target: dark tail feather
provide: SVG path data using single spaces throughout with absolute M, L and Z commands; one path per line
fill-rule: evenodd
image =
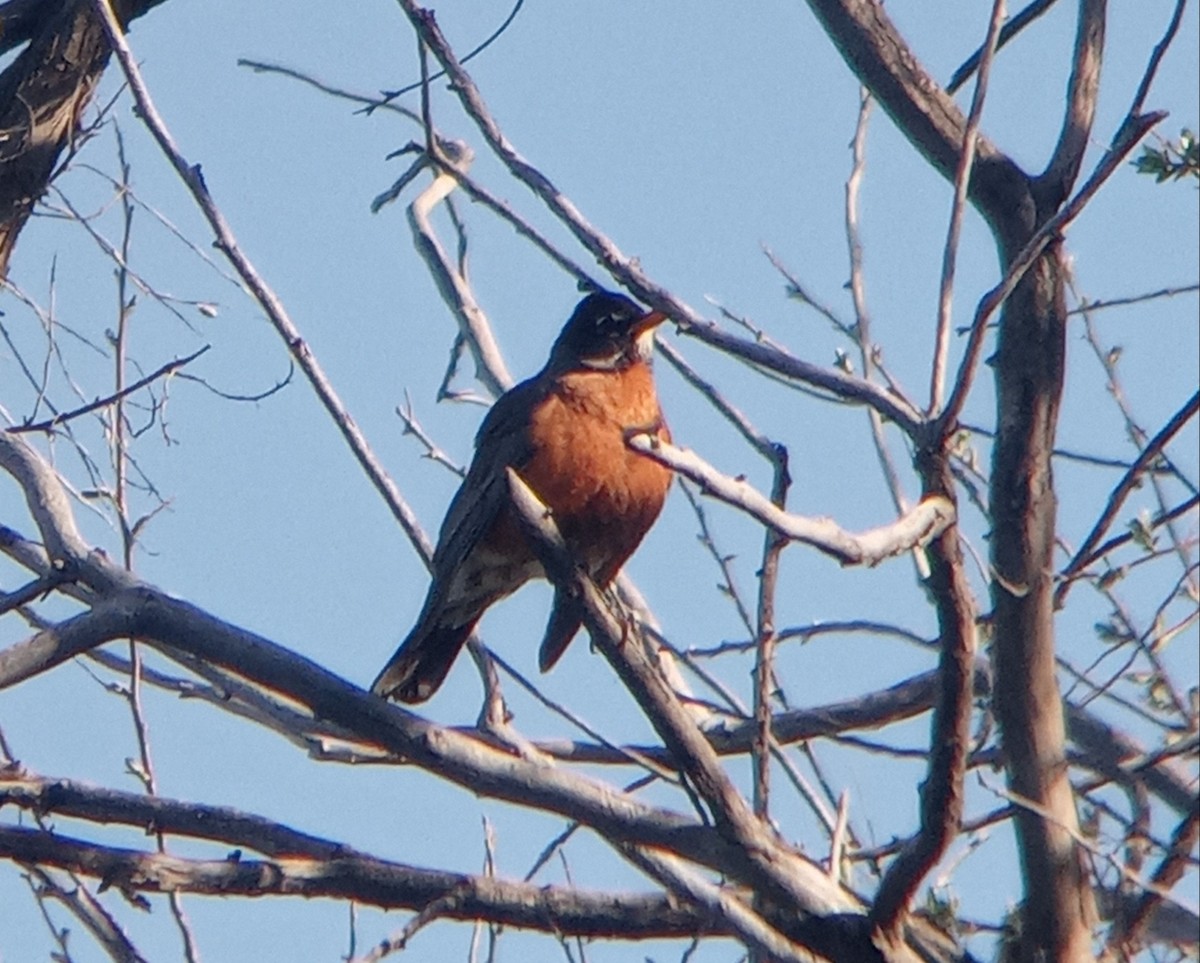
M 546 672 L 556 664 L 580 628 L 583 620 L 583 607 L 578 600 L 564 595 L 556 590 L 551 614 L 539 652 L 539 666 L 542 672 Z
M 394 654 L 372 685 L 371 692 L 386 698 L 394 698 L 409 704 L 423 702 L 432 696 L 442 684 L 450 668 L 475 626 L 472 622 L 462 626 L 434 625 L 427 628 L 419 623 Z

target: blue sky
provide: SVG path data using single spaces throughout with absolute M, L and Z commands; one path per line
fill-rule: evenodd
M 468 67 L 510 140 L 655 279 L 713 318 L 710 298 L 755 321 L 805 359 L 830 365 L 843 342 L 826 323 L 788 299 L 763 245 L 849 319 L 843 204 L 859 87 L 804 4 L 552 3 L 529 0 L 507 33 Z M 156 101 L 185 155 L 202 169 L 243 248 L 276 289 L 346 403 L 429 531 L 435 531 L 456 482 L 406 435 L 393 409 L 408 395 L 423 426 L 455 461 L 466 462 L 481 409 L 435 402 L 455 328 L 414 250 L 401 201 L 372 216 L 368 205 L 409 163 L 386 156 L 418 135 L 415 125 L 382 111 L 368 116 L 290 80 L 238 67 L 238 57 L 284 64 L 366 94 L 416 79 L 415 40 L 398 6 L 386 4 L 174 2 L 138 21 L 129 37 Z M 156 429 L 134 451 L 169 503 L 148 527 L 135 565 L 144 578 L 366 685 L 414 619 L 427 585 L 423 568 L 300 377 L 259 404 L 224 402 L 194 383 L 174 382 L 167 414 L 170 445 Z M 407 862 L 477 872 L 483 857 L 481 812 L 496 824 L 501 872 L 521 876 L 561 821 L 485 803 L 415 771 L 315 765 L 277 738 L 208 708 L 148 692 L 147 707 L 163 794 L 240 807 Z M 891 371 L 919 398 L 925 395 L 950 189 L 875 110 L 861 198 L 867 288 L 875 332 Z M 187 325 L 144 296 L 133 318 L 133 357 L 148 370 L 211 343 L 192 371 L 227 393 L 260 392 L 288 374 L 286 349 L 241 292 L 139 209 L 133 237 L 133 267 L 158 290 L 217 305 L 215 318 L 183 307 Z M 787 440 L 795 482 L 790 508 L 861 530 L 892 517 L 861 410 L 826 406 L 760 380 L 696 342 L 665 334 L 768 435 Z M 1198 191 L 1189 184 L 1157 186 L 1125 167 L 1069 232 L 1079 292 L 1095 300 L 1196 283 Z M 125 707 L 72 664 L 0 696 L 0 726 L 30 769 L 134 789 L 122 761 L 135 752 Z M 479 207 L 465 203 L 473 285 L 517 377 L 533 373 L 578 296 L 570 280 Z M 1028 170 L 1041 170 L 1057 136 L 1075 8 L 1061 3 L 997 59 L 982 128 Z M 694 514 L 678 491 L 628 570 L 649 597 L 669 636 L 682 644 L 707 645 L 744 636 L 733 609 L 712 590 L 718 570 L 696 542 Z M 1198 382 L 1195 293 L 1096 316 L 1104 343 L 1121 345 L 1123 382 L 1140 422 L 1154 432 Z M 187 899 L 206 960 L 333 959 L 347 949 L 346 907 L 270 899 L 249 904 Z M 794 546 L 786 555 L 780 622 L 790 625 L 857 617 L 895 621 L 931 637 L 934 623 L 905 560 L 858 572 Z M 39 216 L 22 235 L 10 276 L 42 305 L 53 299 L 59 318 L 100 344 L 116 313 L 112 268 L 77 225 Z M 931 654 L 878 638 L 847 637 L 790 647 L 780 658 L 790 697 L 801 706 L 852 697 L 932 667 Z M 884 764 L 835 746 L 817 749 L 874 841 L 912 832 L 923 764 Z M 1100 110 L 1085 170 L 1090 172 L 1124 113 L 1172 4 L 1113 4 Z M 1079 325 L 1073 328 L 1060 445 L 1114 458 L 1132 452 Z M 647 739 L 650 732 L 605 666 L 580 639 L 543 686 L 616 739 Z M 990 3 L 888 4 L 933 76 L 944 80 L 983 37 Z M 769 469 L 660 361 L 660 394 L 678 442 L 766 489 Z M 207 229 L 122 96 L 111 114 L 123 131 L 138 197 L 208 251 Z M 954 887 L 967 915 L 993 919 L 1016 894 L 1011 841 L 1001 830 L 957 871 Z M 439 88 L 432 109 L 440 130 L 476 146 L 475 174 L 586 264 L 565 233 L 489 156 L 454 99 Z M 1197 126 L 1197 13 L 1193 4 L 1147 104 L 1172 111 L 1160 134 Z M 549 590 L 537 585 L 489 613 L 482 632 L 503 657 L 531 675 Z M 105 173 L 117 170 L 112 127 L 88 145 L 57 188 L 81 211 L 107 209 L 94 223 L 110 239 L 120 231 Z M 44 959 L 50 942 L 15 871 L 0 870 L 0 961 Z M 999 278 L 993 246 L 978 217 L 968 211 L 956 288 L 954 323 L 966 324 L 980 295 Z M 1083 538 L 1117 473 L 1060 465 L 1061 528 L 1068 539 Z M 727 508 L 708 502 L 706 515 L 751 599 L 762 534 Z M 437 7 L 439 23 L 460 53 L 474 46 L 506 16 L 508 5 L 466 1 Z M 599 844 L 581 843 L 571 871 L 590 885 L 646 886 Z M 465 661 L 427 711 L 442 722 L 471 723 L 479 686 Z M 1082 663 L 1096 654 L 1091 624 L 1106 615 L 1104 601 L 1080 594 L 1061 631 Z M 164 904 L 149 915 L 123 914 L 151 959 L 179 957 Z M 468 928 L 441 923 L 418 937 L 406 960 L 464 959 Z M 67 338 L 71 369 L 88 398 L 111 391 L 111 362 Z M 776 816 L 788 835 L 820 856 L 824 841 L 811 815 L 781 792 Z M 8 347 L 0 345 L 0 404 L 20 419 L 32 404 Z M 36 320 L 7 294 L 1 320 L 32 357 L 44 350 Z M 562 960 L 554 941 L 506 933 L 502 959 Z M 513 690 L 518 725 L 529 735 L 561 734 L 563 726 Z M 101 511 L 78 507 L 86 535 L 115 553 L 119 542 Z M 359 934 L 368 943 L 401 926 L 404 916 L 362 912 Z M 1194 632 L 1167 653 L 1187 685 L 1196 684 Z M 30 533 L 17 491 L 0 484 L 0 521 Z M 992 423 L 991 385 L 982 375 L 964 420 Z M 925 720 L 886 732 L 887 742 L 919 747 L 928 739 Z M 1198 442 L 1194 423 L 1172 452 L 1195 475 Z M 643 951 L 620 945 L 589 949 L 590 960 L 623 960 Z M 69 449 L 56 448 L 62 470 L 80 487 L 87 483 Z M 971 787 L 972 813 L 998 804 L 986 790 Z M 16 641 L 24 631 L 10 619 L 0 624 L 0 643 Z M 81 962 L 100 958 L 81 935 L 71 944 Z M 119 76 L 110 68 L 97 101 L 117 95 Z M 1153 612 L 1152 597 L 1131 592 L 1142 618 Z M 14 568 L 0 565 L 0 586 L 19 584 Z M 985 553 L 978 516 L 964 526 Z M 728 943 L 701 958 L 736 959 Z M 661 946 L 642 955 L 679 958 Z

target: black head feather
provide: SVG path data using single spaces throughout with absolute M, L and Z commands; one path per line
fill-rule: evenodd
M 577 306 L 555 342 L 551 352 L 551 365 L 557 367 L 579 367 L 610 368 L 640 360 L 638 337 L 662 318 L 647 311 L 624 295 L 603 291 L 587 295 Z

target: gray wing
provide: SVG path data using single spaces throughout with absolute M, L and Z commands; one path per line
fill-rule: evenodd
M 509 499 L 505 469 L 511 466 L 520 470 L 532 455 L 532 448 L 529 437 L 529 412 L 545 391 L 531 378 L 518 385 L 499 398 L 487 414 L 476 436 L 476 451 L 466 477 L 451 502 L 441 528 L 433 559 L 434 577 L 449 575 L 468 555 L 491 526 Z

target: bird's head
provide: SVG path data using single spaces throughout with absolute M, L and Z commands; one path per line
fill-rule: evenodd
M 598 292 L 587 295 L 578 305 L 553 345 L 550 357 L 550 367 L 562 370 L 582 367 L 597 370 L 617 370 L 650 358 L 653 348 L 653 329 L 665 320 L 667 315 L 656 311 L 648 312 L 626 297 L 610 292 Z

